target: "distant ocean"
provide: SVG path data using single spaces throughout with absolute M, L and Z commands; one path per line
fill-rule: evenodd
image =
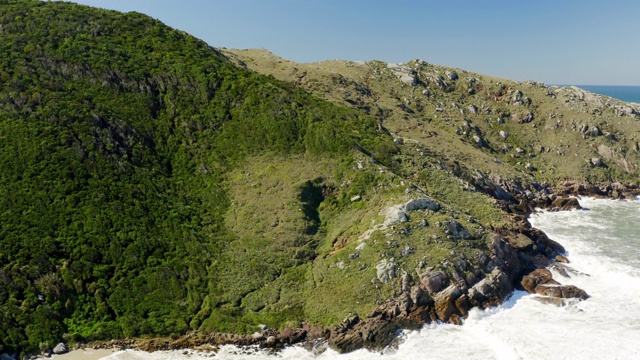
M 603 85 L 575 85 L 578 87 L 591 92 L 612 97 L 626 102 L 631 102 L 640 103 L 640 86 L 625 86 Z

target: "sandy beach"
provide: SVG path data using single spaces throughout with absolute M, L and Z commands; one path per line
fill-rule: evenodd
M 51 359 L 60 360 L 96 360 L 101 359 L 110 355 L 118 351 L 114 349 L 96 349 L 86 348 L 88 349 L 74 350 L 65 354 L 58 355 L 54 355 Z

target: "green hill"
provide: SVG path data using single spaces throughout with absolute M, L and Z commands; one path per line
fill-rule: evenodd
M 382 161 L 395 149 L 391 139 L 376 130 L 374 118 L 316 99 L 287 83 L 238 68 L 204 42 L 141 14 L 113 12 L 58 2 L 21 1 L 0 3 L 0 335 L 0 350 L 46 348 L 64 336 L 76 339 L 102 339 L 153 334 L 181 334 L 205 324 L 210 329 L 245 331 L 236 319 L 247 312 L 242 300 L 257 290 L 286 276 L 298 277 L 318 253 L 317 219 L 314 215 L 323 168 L 309 166 L 324 161 L 340 166 L 353 157 L 354 149 L 366 149 Z M 242 163 L 258 154 L 265 160 L 294 167 L 307 166 L 285 185 L 290 197 L 279 199 L 291 224 L 282 233 L 280 243 L 263 246 L 231 228 L 224 218 L 235 200 L 230 187 Z M 237 216 L 249 229 L 258 218 Z M 287 210 L 294 203 L 310 208 L 301 213 Z M 261 162 L 254 165 L 266 171 Z
M 292 328 L 312 332 L 310 325 L 324 326 L 331 345 L 346 351 L 362 346 L 382 346 L 399 326 L 414 326 L 436 320 L 457 322 L 471 306 L 489 306 L 503 300 L 525 272 L 547 264 L 562 248 L 528 226 L 525 217 L 534 205 L 551 206 L 550 191 L 578 192 L 564 180 L 602 184 L 637 181 L 639 108 L 572 88 L 549 88 L 533 82 L 517 83 L 415 61 L 405 64 L 336 61 L 298 65 L 261 50 L 220 50 L 142 14 L 107 11 L 67 3 L 27 1 L 0 1 L 0 352 L 45 350 L 61 340 L 69 342 L 162 336 L 172 340 L 187 334 L 253 334 L 261 323 L 272 329 Z M 355 329 L 349 338 L 338 330 Z

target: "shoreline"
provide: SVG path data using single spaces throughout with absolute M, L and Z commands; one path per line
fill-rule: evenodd
M 471 308 L 486 309 L 503 303 L 512 295 L 514 290 L 525 290 L 530 293 L 535 293 L 536 286 L 545 284 L 540 282 L 541 270 L 550 267 L 562 267 L 567 260 L 562 245 L 548 238 L 546 234 L 530 225 L 529 218 L 536 208 L 552 211 L 582 209 L 577 199 L 571 196 L 617 199 L 636 199 L 639 187 L 615 183 L 600 187 L 573 182 L 566 182 L 555 188 L 542 187 L 538 196 L 531 198 L 523 196 L 524 190 L 515 188 L 503 183 L 493 186 L 504 186 L 512 196 L 510 200 L 499 200 L 505 210 L 514 216 L 513 221 L 518 226 L 511 229 L 492 229 L 487 232 L 492 239 L 488 244 L 487 259 L 476 264 L 469 263 L 465 268 L 470 269 L 478 264 L 483 265 L 483 273 L 478 280 L 460 283 L 459 278 L 455 272 L 432 271 L 408 280 L 413 284 L 369 314 L 355 315 L 332 327 L 312 326 L 306 323 L 300 328 L 287 328 L 280 330 L 265 329 L 260 333 L 249 335 L 215 333 L 205 334 L 194 332 L 176 339 L 154 338 L 118 339 L 85 343 L 86 349 L 76 349 L 66 354 L 52 356 L 62 360 L 98 360 L 125 349 L 149 352 L 179 350 L 216 352 L 221 345 L 255 346 L 276 351 L 295 344 L 303 344 L 311 350 L 320 342 L 340 353 L 345 353 L 364 348 L 373 351 L 383 348 L 394 340 L 399 329 L 416 330 L 430 323 L 438 321 L 460 324 Z M 565 298 L 551 294 L 537 293 L 544 296 Z M 531 277 L 528 287 L 524 282 L 524 277 Z

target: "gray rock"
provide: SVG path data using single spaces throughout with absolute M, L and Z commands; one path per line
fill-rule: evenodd
M 474 135 L 473 138 L 474 142 L 476 146 L 482 147 L 484 143 L 482 139 L 477 135 Z
M 604 144 L 601 144 L 596 147 L 596 151 L 597 151 L 599 155 L 608 160 L 613 162 L 617 165 L 621 167 L 622 169 L 628 173 L 632 173 L 636 170 L 636 166 L 631 163 L 625 158 Z
M 376 273 L 378 280 L 383 283 L 387 283 L 391 279 L 396 277 L 396 265 L 394 262 L 393 258 L 389 259 L 389 260 L 385 259 L 381 260 L 376 266 Z
M 471 236 L 469 232 L 460 224 L 454 220 L 450 220 L 450 221 L 445 223 L 445 230 L 444 230 L 447 235 L 451 235 L 454 239 L 458 240 L 459 239 L 467 239 L 471 238 Z
M 454 71 L 446 71 L 445 73 L 449 79 L 450 80 L 457 80 L 458 78 L 458 76 L 456 72 Z
M 523 124 L 525 123 L 529 123 L 533 121 L 535 117 L 533 112 L 529 111 L 524 117 L 520 119 L 520 123 Z
M 408 216 L 404 211 L 402 206 L 393 206 L 382 211 L 385 216 L 385 220 L 383 224 L 386 228 L 387 227 L 400 222 L 408 222 Z
M 394 140 L 395 143 L 400 145 L 404 144 L 404 139 L 400 137 L 396 138 Z
M 525 168 L 528 171 L 534 171 L 537 169 L 530 163 L 526 163 Z
M 591 160 L 591 164 L 594 166 L 599 167 L 603 166 L 603 163 L 601 158 L 592 158 Z
M 59 343 L 53 348 L 52 352 L 55 354 L 63 354 L 67 352 L 68 352 L 68 350 L 67 346 L 63 343 Z
M 478 110 L 477 106 L 473 105 L 470 105 L 465 108 L 467 111 L 468 112 L 472 114 L 478 114 Z
M 503 139 L 507 139 L 509 137 L 509 133 L 506 132 L 502 130 L 501 129 L 499 133 L 500 135 Z
M 353 196 L 350 200 L 352 201 L 350 202 L 356 202 L 361 200 L 361 196 L 359 195 L 355 195 L 357 196 Z
M 420 282 L 423 288 L 428 291 L 429 294 L 435 294 L 442 290 L 449 282 L 448 276 L 444 272 L 440 271 L 434 271 L 436 272 L 431 272 L 424 274 L 420 276 Z
M 592 126 L 589 132 L 591 136 L 596 137 L 602 135 L 602 133 L 600 129 L 596 126 Z
M 429 96 L 430 95 L 430 91 L 427 89 L 426 89 L 422 91 L 422 94 L 426 96 Z
M 414 70 L 405 65 L 399 64 L 387 64 L 387 66 L 395 76 L 397 76 L 400 80 L 403 83 L 410 86 L 415 86 L 417 83 L 416 74 Z
M 437 211 L 442 207 L 437 202 L 429 198 L 419 198 L 417 199 L 413 199 L 405 203 L 404 207 L 406 211 L 411 211 L 428 209 L 433 211 Z

